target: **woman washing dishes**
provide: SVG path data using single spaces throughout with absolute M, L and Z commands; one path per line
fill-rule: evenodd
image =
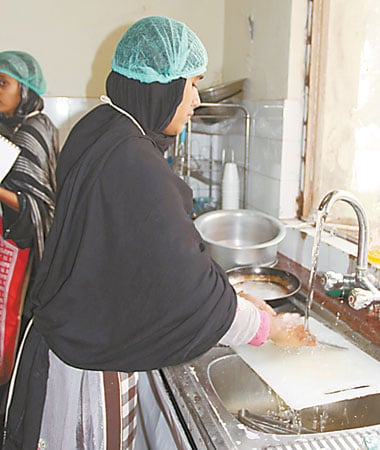
M 224 271 L 209 257 L 189 215 L 192 210 L 191 188 L 172 172 L 163 155 L 164 151 L 182 129 L 200 103 L 197 86 L 206 69 L 208 55 L 198 37 L 183 23 L 164 17 L 147 17 L 135 23 L 121 38 L 112 60 L 112 70 L 107 79 L 105 104 L 94 109 L 74 127 L 61 152 L 57 170 L 58 198 L 55 217 L 32 294 L 34 321 L 27 336 L 10 405 L 5 444 L 6 450 L 35 447 L 78 449 L 91 443 L 95 449 L 109 449 L 146 448 L 140 440 L 135 442 L 138 372 L 179 364 L 197 357 L 219 342 L 227 345 L 247 343 L 258 345 L 269 338 L 283 345 L 313 345 L 313 339 L 304 332 L 299 316 L 276 316 L 264 302 L 256 301 L 258 306 L 236 295 Z M 113 388 L 121 400 L 112 405 L 106 400 Z

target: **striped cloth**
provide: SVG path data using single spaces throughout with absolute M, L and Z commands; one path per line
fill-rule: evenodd
M 121 390 L 122 408 L 121 420 L 122 440 L 122 450 L 128 450 L 133 449 L 133 446 L 136 434 L 137 424 L 137 417 L 136 413 L 137 403 L 137 389 L 138 375 L 135 371 L 134 373 L 119 373 Z
M 137 405 L 138 397 L 137 393 L 138 377 L 138 373 L 112 372 L 104 372 L 103 374 L 106 424 L 105 428 L 106 432 L 106 438 L 105 449 L 110 450 L 133 450 L 134 446 L 137 428 Z

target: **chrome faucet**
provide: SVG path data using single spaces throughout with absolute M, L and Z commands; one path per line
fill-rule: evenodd
M 368 272 L 368 266 L 367 259 L 369 236 L 369 229 L 367 216 L 363 207 L 354 195 L 349 192 L 341 190 L 333 190 L 326 194 L 320 203 L 318 210 L 323 225 L 332 206 L 338 201 L 343 201 L 352 206 L 357 217 L 359 227 L 358 238 L 358 247 L 355 274 L 342 274 L 331 271 L 324 272 L 321 277 L 321 283 L 327 291 L 334 289 L 349 290 L 348 302 L 351 307 L 358 310 L 366 307 L 376 302 L 380 302 L 380 292 L 375 286 L 373 281 L 371 281 Z

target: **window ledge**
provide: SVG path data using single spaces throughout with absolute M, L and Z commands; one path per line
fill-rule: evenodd
M 320 250 L 318 260 L 318 271 L 323 271 L 332 270 L 345 273 L 349 273 L 353 271 L 357 253 L 357 244 L 354 243 L 335 235 L 328 231 L 323 231 L 322 234 Z M 303 221 L 292 219 L 292 220 L 282 220 L 287 230 L 286 236 L 279 249 L 280 252 L 289 258 L 310 270 L 315 233 L 315 227 Z

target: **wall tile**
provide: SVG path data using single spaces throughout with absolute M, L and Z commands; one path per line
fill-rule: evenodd
M 255 139 L 252 151 L 250 163 L 250 167 L 252 167 L 253 172 L 258 172 L 269 177 L 280 180 L 282 168 L 281 166 L 282 160 L 282 145 L 281 141 L 256 136 Z
M 283 115 L 284 119 L 283 126 L 283 135 L 282 137 L 284 141 L 300 141 L 302 137 L 303 123 L 303 105 L 300 100 L 286 99 L 284 101 L 284 111 Z
M 282 103 L 259 103 L 255 106 L 253 115 L 254 127 L 254 132 L 255 136 L 271 139 L 275 139 L 282 140 L 283 128 L 283 107 Z
M 299 182 L 300 178 L 301 170 L 301 141 L 285 141 L 285 139 L 282 143 L 281 156 L 281 172 L 280 176 L 281 180 L 290 180 Z
M 286 237 L 279 246 L 279 251 L 286 256 L 291 259 L 298 262 L 303 266 L 310 269 L 311 258 L 313 243 L 313 237 L 306 233 L 301 230 L 290 228 L 292 227 L 286 227 Z
M 279 181 L 258 173 L 254 173 L 248 180 L 248 192 L 249 206 L 254 209 L 257 209 L 268 214 L 278 217 L 279 209 Z
M 280 185 L 279 214 L 279 218 L 283 219 L 286 218 L 293 218 L 297 216 L 297 212 L 298 208 L 297 199 L 299 192 L 299 180 L 298 179 L 294 180 L 281 180 Z
M 44 111 L 50 118 L 53 122 L 56 127 L 59 128 L 67 126 L 67 122 L 69 121 L 70 112 L 69 105 L 69 98 L 65 97 L 44 97 L 44 102 L 45 106 Z
M 351 273 L 353 265 L 352 261 L 355 257 L 356 251 L 356 245 L 352 244 L 348 247 L 347 242 L 335 236 L 329 236 L 324 232 L 318 259 L 317 272 L 332 270 L 343 273 Z M 287 232 L 284 240 L 279 246 L 279 251 L 292 260 L 296 261 L 307 269 L 311 269 L 312 251 L 314 240 L 315 228 L 300 228 L 295 224 L 290 223 L 286 225 Z M 302 226 L 302 222 L 297 224 Z

